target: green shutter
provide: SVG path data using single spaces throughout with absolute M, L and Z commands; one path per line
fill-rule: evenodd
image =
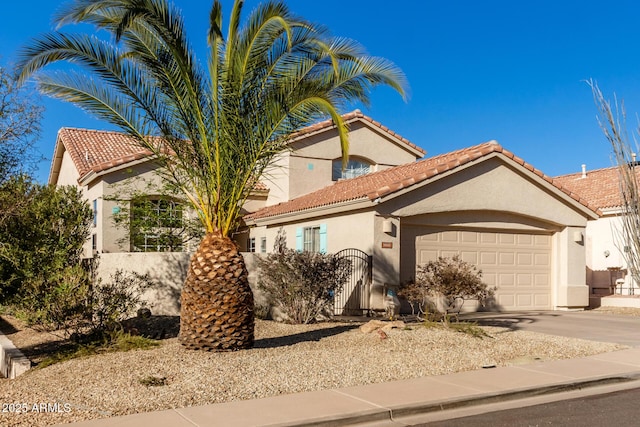
M 303 229 L 302 227 L 298 227 L 297 229 L 296 227 L 296 250 L 300 252 L 302 252 L 304 248 L 303 233 Z
M 319 235 L 320 239 L 320 253 L 327 253 L 327 228 L 326 224 L 321 224 L 320 227 Z

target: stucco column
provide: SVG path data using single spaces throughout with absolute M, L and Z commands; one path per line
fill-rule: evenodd
M 585 255 L 585 227 L 566 227 L 554 236 L 554 252 L 555 258 L 553 263 L 555 296 L 555 305 L 557 309 L 583 308 L 589 306 L 589 290 L 586 284 Z
M 390 217 L 385 217 L 376 215 L 374 221 L 374 243 L 373 252 L 372 287 L 371 292 L 370 307 L 375 310 L 384 310 L 384 298 L 387 288 L 393 288 L 397 290 L 397 287 L 400 283 L 400 222 L 398 218 Z

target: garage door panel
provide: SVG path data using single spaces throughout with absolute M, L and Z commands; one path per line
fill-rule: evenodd
M 549 254 L 543 254 L 539 253 L 534 255 L 535 266 L 544 267 L 546 268 L 550 266 L 550 258 Z
M 480 243 L 485 244 L 497 244 L 498 242 L 498 234 L 496 233 L 479 233 L 480 235 Z
M 456 231 L 446 231 L 441 233 L 440 241 L 445 242 L 451 242 L 458 243 L 459 239 L 458 232 Z
M 479 263 L 479 256 L 478 252 L 465 251 L 461 251 L 460 256 L 461 259 L 466 262 L 474 265 L 478 265 Z
M 516 265 L 515 258 L 516 260 L 515 254 L 511 252 L 504 252 L 499 254 L 499 264 L 502 266 L 512 266 Z
M 520 274 L 516 274 L 516 282 L 517 286 L 521 287 L 525 287 L 532 286 L 533 284 L 533 278 L 531 274 L 525 273 L 524 274 L 518 273 Z
M 436 261 L 438 257 L 438 251 L 434 249 L 435 250 L 428 250 L 422 249 L 424 250 L 420 250 L 419 256 L 417 257 L 419 261 L 419 264 L 425 264 L 429 262 L 430 261 Z
M 550 236 L 542 235 L 535 235 L 534 244 L 541 247 L 546 248 L 550 247 L 551 242 L 551 238 Z
M 532 235 L 517 235 L 517 244 L 520 245 L 525 245 L 529 246 L 533 244 L 534 239 Z
M 468 232 L 464 231 L 460 233 L 460 238 L 463 243 L 471 243 L 475 244 L 478 243 L 478 234 L 480 233 L 474 232 Z
M 537 306 L 551 306 L 551 304 L 550 295 L 545 293 L 546 294 L 535 294 L 534 297 L 535 297 L 534 304 Z
M 549 286 L 550 280 L 550 276 L 547 274 L 535 274 L 534 277 L 534 286 L 539 287 L 543 287 L 545 288 Z
M 498 263 L 498 256 L 497 252 L 480 252 L 480 260 L 479 264 L 484 265 L 492 266 L 496 266 Z
M 512 288 L 516 286 L 515 275 L 513 274 L 499 274 L 498 277 L 499 278 L 498 285 L 500 287 L 508 287 Z
M 512 234 L 501 234 L 503 233 L 499 234 L 499 244 L 502 245 L 513 245 L 516 243 L 516 239 L 514 235 Z
M 495 287 L 497 284 L 497 274 L 493 273 L 486 273 L 483 271 L 482 279 L 484 283 L 491 287 Z
M 529 307 L 534 305 L 534 296 L 531 294 L 517 294 L 516 297 L 516 305 L 518 308 L 525 307 Z
M 497 294 L 496 297 L 497 302 L 500 306 L 505 307 L 516 307 L 516 304 L 515 295 L 511 294 Z
M 432 230 L 416 237 L 417 260 L 421 264 L 441 257 L 451 257 L 458 255 L 465 261 L 477 266 L 483 272 L 483 281 L 489 285 L 498 287 L 495 298 L 500 308 L 508 310 L 551 309 L 551 235 L 526 234 L 503 232 L 487 232 L 467 230 Z
M 518 253 L 517 257 L 517 261 L 518 265 L 522 266 L 526 265 L 527 266 L 532 266 L 534 263 L 534 254 L 528 253 Z

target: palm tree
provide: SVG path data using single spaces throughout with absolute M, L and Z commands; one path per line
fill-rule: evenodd
M 221 1 L 215 0 L 211 8 L 208 35 L 209 54 L 206 66 L 198 62 L 186 38 L 181 12 L 166 0 L 76 0 L 54 18 L 59 26 L 81 23 L 93 25 L 112 37 L 107 39 L 85 34 L 54 32 L 36 38 L 23 49 L 19 64 L 21 82 L 33 76 L 40 91 L 50 96 L 70 102 L 118 127 L 154 153 L 164 177 L 183 192 L 202 222 L 207 233 L 192 257 L 182 295 L 180 340 L 185 346 L 192 349 L 233 350 L 252 347 L 254 338 L 253 297 L 244 260 L 230 237 L 240 224 L 242 206 L 251 190 L 276 156 L 288 148 L 288 138 L 292 133 L 325 117 L 331 117 L 338 129 L 344 160 L 348 155 L 348 130 L 339 112 L 347 103 L 360 102 L 368 106 L 370 89 L 379 85 L 388 85 L 405 97 L 405 79 L 401 71 L 387 60 L 370 56 L 354 41 L 329 36 L 325 29 L 294 16 L 281 1 L 269 1 L 258 6 L 241 27 L 242 0 L 234 1 L 225 38 L 223 34 Z M 48 72 L 44 68 L 58 61 L 72 64 L 73 71 Z

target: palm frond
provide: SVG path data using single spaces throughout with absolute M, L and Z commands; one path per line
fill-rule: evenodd
M 234 0 L 225 39 L 222 24 L 222 6 L 219 0 L 214 1 L 209 14 L 210 26 L 207 37 L 210 49 L 205 69 L 200 65 L 189 43 L 179 11 L 166 0 L 75 0 L 55 17 L 58 26 L 81 23 L 94 25 L 112 35 L 111 41 L 57 32 L 36 39 L 22 52 L 21 75 L 23 81 L 35 74 L 39 89 L 51 96 L 71 102 L 133 135 L 144 146 L 151 145 L 166 166 L 160 173 L 183 191 L 192 204 L 207 231 L 226 236 L 237 227 L 241 208 L 253 187 L 278 155 L 288 148 L 288 140 L 292 133 L 320 119 L 330 117 L 336 125 L 345 162 L 348 154 L 348 130 L 339 113 L 344 104 L 351 102 L 369 103 L 370 90 L 379 85 L 390 86 L 405 97 L 407 89 L 406 79 L 400 70 L 389 61 L 369 56 L 359 44 L 347 39 L 329 37 L 326 29 L 294 16 L 282 1 L 268 1 L 254 9 L 242 26 L 243 0 Z M 80 73 L 46 74 L 43 69 L 58 61 L 79 67 Z

